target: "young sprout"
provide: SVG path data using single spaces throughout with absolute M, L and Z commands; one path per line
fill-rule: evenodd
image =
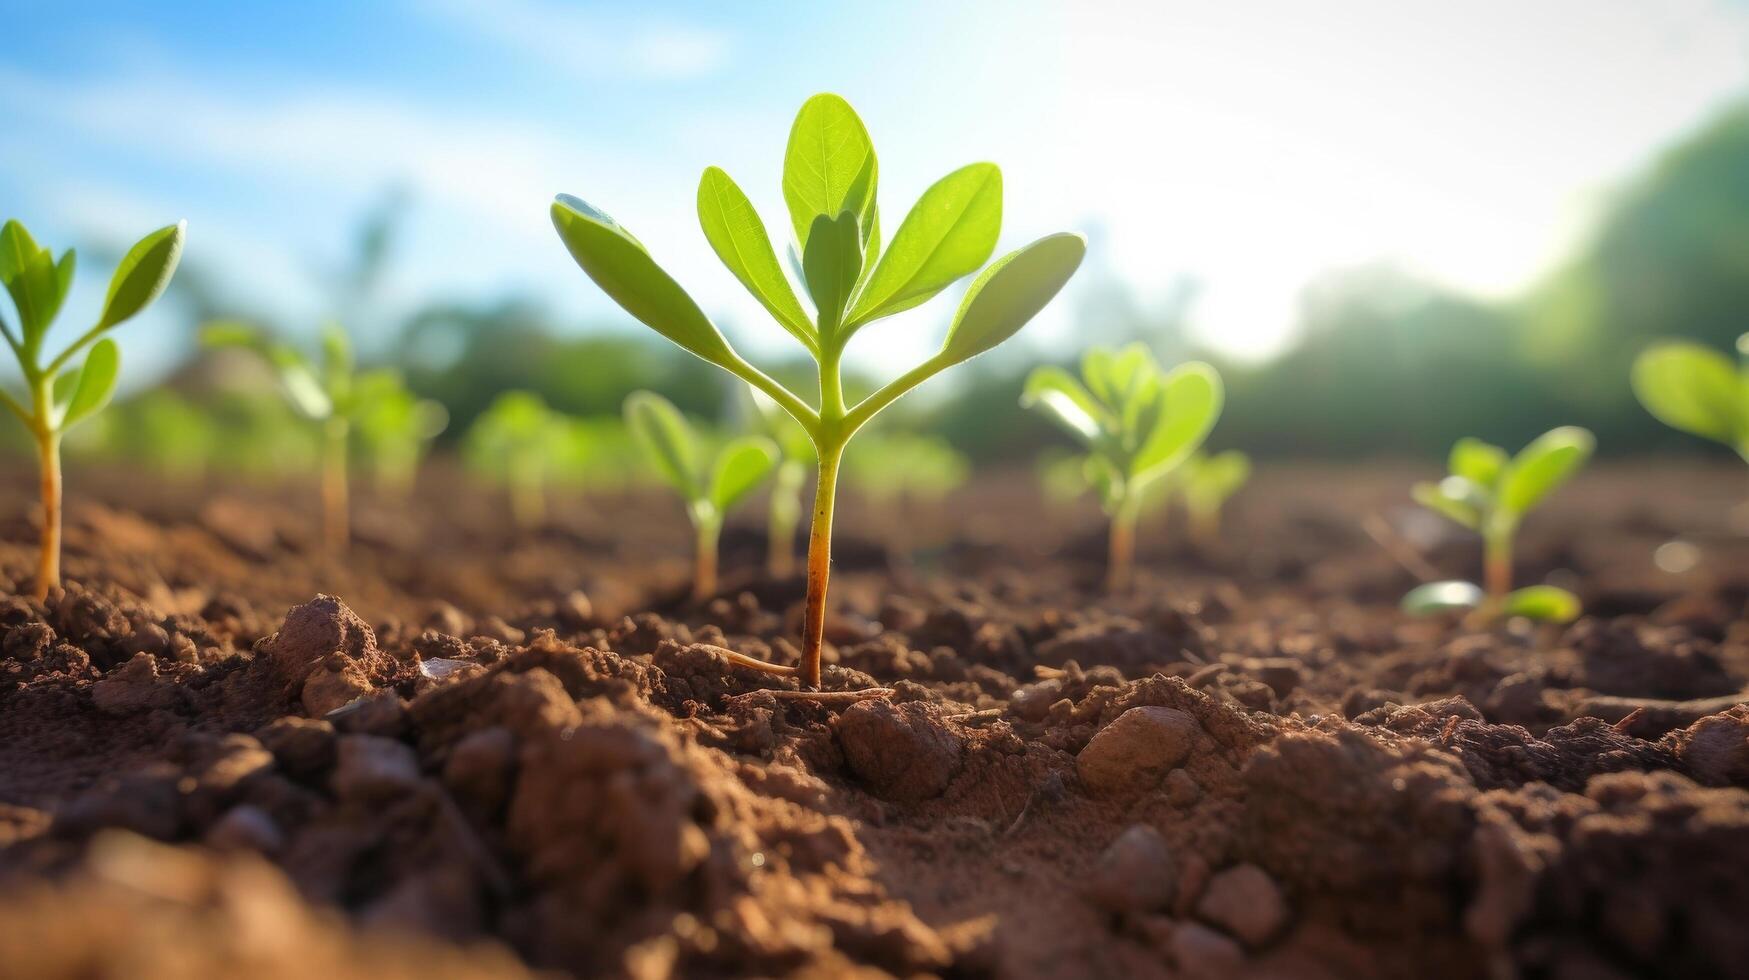
M 1736 340 L 1739 362 L 1736 366 L 1723 354 L 1697 344 L 1682 342 L 1663 342 L 1650 347 L 1637 358 L 1632 371 L 1632 387 L 1643 406 L 1655 417 L 1673 428 L 1726 444 L 1749 462 L 1749 333 Z
M 768 396 L 758 389 L 748 386 L 757 431 L 773 441 L 779 448 L 781 456 L 774 473 L 769 493 L 767 535 L 767 574 L 774 579 L 787 579 L 795 574 L 795 536 L 802 513 L 801 492 L 814 456 L 813 444 L 806 431 Z
M 980 162 L 953 172 L 926 190 L 883 252 L 876 199 L 878 163 L 866 130 L 847 102 L 834 95 L 816 95 L 802 106 L 789 135 L 782 186 L 795 239 L 800 277 L 815 307 L 812 317 L 804 310 L 782 268 L 765 227 L 746 196 L 722 169 L 705 170 L 696 199 L 705 236 L 729 270 L 817 362 L 819 401 L 814 406 L 742 358 L 675 280 L 658 266 L 640 242 L 606 214 L 571 196 L 561 196 L 550 208 L 558 232 L 574 259 L 601 288 L 632 315 L 680 346 L 760 389 L 800 423 L 814 444 L 818 472 L 810 538 L 802 658 L 799 668 L 750 661 L 754 668 L 799 677 L 807 686 L 818 689 L 835 490 L 844 448 L 852 436 L 879 411 L 929 378 L 1008 339 L 1050 301 L 1079 266 L 1086 241 L 1073 233 L 1047 236 L 984 267 L 967 289 L 940 351 L 855 404 L 846 398 L 840 368 L 846 345 L 859 330 L 878 319 L 918 306 L 981 267 L 993 252 L 1000 228 L 1001 178 L 995 165 Z
M 60 582 L 62 503 L 61 443 L 66 430 L 101 410 L 113 393 L 120 365 L 119 346 L 104 334 L 140 312 L 163 292 L 178 264 L 185 237 L 184 221 L 152 232 L 128 250 L 113 276 L 96 323 L 44 363 L 43 342 L 69 291 L 76 261 L 70 248 L 57 261 L 48 249 L 39 247 L 22 224 L 13 219 L 0 228 L 0 279 L 12 299 L 19 321 L 16 329 L 0 316 L 0 333 L 19 364 L 27 392 L 22 402 L 0 389 L 0 402 L 23 423 L 35 442 L 41 470 L 42 518 L 39 559 L 33 596 L 42 601 Z M 89 347 L 89 352 L 78 366 L 69 363 Z
M 1044 411 L 1084 444 L 1087 450 L 1086 476 L 1099 493 L 1110 522 L 1107 586 L 1112 593 L 1127 591 L 1132 581 L 1135 527 L 1151 487 L 1199 447 L 1221 412 L 1224 390 L 1218 373 L 1207 363 L 1189 362 L 1163 372 L 1146 346 L 1136 342 L 1118 351 L 1095 347 L 1084 355 L 1081 368 L 1084 384 L 1064 369 L 1048 365 L 1035 369 L 1027 379 L 1021 404 Z
M 1523 517 L 1584 464 L 1594 449 L 1594 436 L 1584 428 L 1564 426 L 1543 434 L 1510 459 L 1501 448 L 1469 437 L 1455 443 L 1449 458 L 1449 475 L 1437 483 L 1421 482 L 1411 489 L 1416 502 L 1482 535 L 1484 546 L 1484 587 L 1461 581 L 1430 582 L 1411 591 L 1403 600 L 1403 608 L 1415 614 L 1457 608 L 1477 608 L 1488 614 L 1567 622 L 1577 617 L 1581 607 L 1576 595 L 1552 586 L 1540 585 L 1512 590 L 1512 549 L 1514 537 Z
M 323 539 L 329 556 L 344 554 L 350 541 L 348 454 L 351 428 L 366 404 L 365 397 L 372 393 L 368 387 L 359 384 L 350 340 L 342 327 L 332 321 L 322 328 L 320 362 L 314 362 L 289 345 L 272 342 L 257 328 L 234 320 L 207 324 L 202 331 L 203 343 L 211 347 L 239 347 L 254 351 L 267 361 L 279 376 L 284 394 L 297 413 L 318 425 L 321 431 Z
M 1172 481 L 1182 498 L 1188 518 L 1190 538 L 1203 549 L 1212 548 L 1219 540 L 1221 512 L 1225 502 L 1248 481 L 1251 471 L 1251 461 L 1243 452 L 1228 450 L 1212 455 L 1195 453 L 1185 460 L 1172 476 Z
M 439 402 L 419 397 L 407 388 L 400 374 L 389 368 L 361 374 L 357 380 L 358 408 L 356 422 L 360 443 L 378 493 L 391 500 L 405 500 L 411 493 L 420 463 L 431 443 L 448 425 L 448 412 Z
M 776 444 L 762 436 L 743 437 L 726 443 L 706 469 L 700 457 L 698 441 L 683 415 L 671 402 L 653 392 L 637 391 L 626 397 L 624 412 L 628 427 L 647 452 L 658 473 L 685 501 L 687 514 L 695 530 L 694 572 L 692 598 L 701 602 L 717 594 L 718 544 L 723 523 L 728 512 L 771 473 L 781 454 Z
M 502 480 L 507 488 L 513 522 L 522 529 L 537 527 L 546 520 L 546 484 L 552 474 L 555 446 L 567 441 L 567 418 L 551 410 L 536 393 L 517 390 L 503 393 L 472 423 L 465 440 L 464 455 L 475 468 Z
M 861 493 L 878 502 L 895 504 L 902 510 L 908 502 L 921 501 L 937 503 L 968 480 L 970 466 L 966 458 L 945 440 L 932 435 L 892 432 L 868 439 L 846 458 L 846 474 Z

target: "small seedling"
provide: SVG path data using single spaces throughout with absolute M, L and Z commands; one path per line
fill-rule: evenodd
M 777 444 L 760 435 L 730 440 L 705 467 L 696 435 L 679 410 L 668 400 L 650 391 L 637 391 L 628 396 L 623 409 L 627 424 L 636 439 L 643 445 L 659 475 L 682 497 L 695 532 L 694 570 L 692 598 L 701 602 L 717 594 L 718 544 L 726 513 L 771 474 L 781 454 Z
M 1489 615 L 1516 616 L 1563 623 L 1576 618 L 1582 609 L 1576 595 L 1546 584 L 1512 590 L 1512 552 L 1514 537 L 1524 516 L 1578 470 L 1594 451 L 1594 437 L 1585 429 L 1567 425 L 1543 434 L 1511 458 L 1500 448 L 1470 437 L 1458 441 L 1450 452 L 1449 475 L 1437 483 L 1425 482 L 1414 485 L 1412 495 L 1418 503 L 1481 535 L 1484 543 L 1484 587 L 1461 581 L 1430 582 L 1411 591 L 1401 602 L 1406 611 L 1421 613 L 1471 607 Z
M 317 425 L 321 430 L 323 540 L 329 556 L 343 554 L 350 542 L 348 455 L 351 428 L 366 404 L 363 398 L 371 393 L 371 386 L 359 384 L 351 343 L 344 329 L 331 321 L 322 329 L 320 358 L 315 362 L 293 347 L 269 340 L 263 332 L 253 326 L 235 321 L 221 321 L 204 326 L 201 340 L 209 347 L 238 347 L 258 353 L 278 374 L 286 399 L 299 414 Z
M 1638 357 L 1632 371 L 1632 387 L 1643 406 L 1655 417 L 1673 428 L 1726 444 L 1749 462 L 1749 334 L 1741 335 L 1736 344 L 1740 362 L 1734 366 L 1726 355 L 1695 343 L 1667 342 L 1651 346 Z
M 17 332 L 0 316 L 0 331 L 19 364 L 27 394 L 21 401 L 0 390 L 0 403 L 20 419 L 34 439 L 40 461 L 43 514 L 34 596 L 41 601 L 60 583 L 62 504 L 61 440 L 68 429 L 103 409 L 114 392 L 120 364 L 119 346 L 104 334 L 139 313 L 163 292 L 179 261 L 185 237 L 185 222 L 159 229 L 136 243 L 125 255 L 115 273 L 96 323 L 44 364 L 43 342 L 69 291 L 75 267 L 75 253 L 69 248 L 57 261 L 49 250 L 38 246 L 23 225 L 13 219 L 0 228 L 0 279 L 11 296 L 19 321 Z M 89 347 L 83 363 L 69 368 L 70 362 Z
M 819 405 L 812 405 L 740 356 L 682 288 L 656 264 L 640 241 L 607 215 L 574 197 L 560 196 L 550 210 L 560 237 L 583 270 L 629 313 L 670 340 L 761 390 L 794 418 L 814 443 L 818 474 L 808 554 L 808 577 L 801 665 L 792 667 L 747 660 L 746 666 L 799 678 L 811 688 L 819 687 L 832 523 L 838 474 L 845 446 L 858 429 L 899 397 L 940 372 L 1007 340 L 1051 300 L 1078 267 L 1085 252 L 1085 239 L 1072 233 L 1047 236 L 984 267 L 969 286 L 939 352 L 855 404 L 847 404 L 840 367 L 847 344 L 864 326 L 919 305 L 984 265 L 994 251 L 1001 221 L 1001 176 L 995 165 L 979 162 L 956 171 L 929 187 L 882 252 L 877 203 L 877 161 L 866 128 L 847 102 L 834 95 L 818 95 L 805 102 L 791 130 L 784 163 L 783 192 L 795 238 L 796 268 L 815 309 L 805 312 L 750 201 L 724 171 L 713 167 L 703 173 L 696 201 L 705 236 L 729 270 L 818 363 Z
M 546 520 L 546 485 L 551 476 L 558 448 L 568 441 L 566 427 L 569 420 L 550 409 L 537 393 L 518 390 L 502 393 L 474 422 L 467 433 L 464 450 L 467 459 L 477 469 L 503 481 L 507 489 L 512 521 L 522 529 L 535 528 Z
M 1172 481 L 1183 501 L 1188 518 L 1190 538 L 1200 547 L 1207 549 L 1216 545 L 1220 535 L 1221 515 L 1225 502 L 1247 482 L 1251 473 L 1250 458 L 1237 450 L 1228 450 L 1212 455 L 1195 453 L 1184 461 L 1172 476 Z
M 1189 362 L 1163 372 L 1146 346 L 1136 343 L 1117 351 L 1095 347 L 1082 358 L 1082 381 L 1060 367 L 1046 366 L 1035 369 L 1027 379 L 1021 404 L 1046 412 L 1087 448 L 1085 475 L 1098 492 L 1110 521 L 1107 585 L 1111 592 L 1125 592 L 1132 582 L 1135 528 L 1149 490 L 1199 447 L 1220 414 L 1224 392 L 1219 374 L 1207 363 Z
M 750 395 L 756 431 L 772 440 L 780 449 L 781 457 L 773 474 L 768 503 L 767 544 L 767 574 L 774 579 L 788 579 L 795 574 L 795 536 L 802 513 L 801 492 L 814 456 L 813 444 L 806 431 L 770 398 L 750 385 L 747 389 Z
M 400 374 L 394 370 L 384 369 L 362 374 L 358 379 L 356 423 L 360 446 L 378 493 L 389 500 L 405 500 L 411 493 L 420 463 L 431 443 L 448 426 L 448 412 L 439 402 L 419 397 L 407 388 Z
M 907 503 L 920 501 L 938 503 L 966 482 L 971 468 L 967 459 L 945 440 L 935 436 L 892 431 L 867 440 L 847 457 L 846 474 L 861 493 L 875 501 L 904 508 Z

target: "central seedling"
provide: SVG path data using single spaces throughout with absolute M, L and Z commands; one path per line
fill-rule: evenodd
M 937 353 L 854 405 L 846 403 L 840 365 L 847 345 L 864 325 L 922 304 L 985 264 L 995 249 L 1003 204 L 998 167 L 982 162 L 956 170 L 927 189 L 883 251 L 877 203 L 877 161 L 866 128 L 847 102 L 835 95 L 818 95 L 805 102 L 792 127 L 784 162 L 783 196 L 789 211 L 802 283 L 815 311 L 806 313 L 750 200 L 727 174 L 713 166 L 703 173 L 696 201 L 703 232 L 724 265 L 818 364 L 817 405 L 777 382 L 740 356 L 686 292 L 654 261 L 641 242 L 609 216 L 575 197 L 561 195 L 551 207 L 553 222 L 571 255 L 596 284 L 633 316 L 688 351 L 723 368 L 767 395 L 799 423 L 814 444 L 818 471 L 810 537 L 802 658 L 799 667 L 760 663 L 760 670 L 799 676 L 809 686 L 818 688 L 836 482 L 845 446 L 858 429 L 893 401 L 941 371 L 986 351 L 1010 337 L 1055 296 L 1082 261 L 1086 241 L 1074 233 L 1050 235 L 992 262 L 973 280 Z
M 717 590 L 718 552 L 721 531 L 728 512 L 767 477 L 779 461 L 779 446 L 761 435 L 738 438 L 723 446 L 708 466 L 701 456 L 698 439 L 680 411 L 668 400 L 650 391 L 637 391 L 628 396 L 623 407 L 628 428 L 647 453 L 659 476 L 681 495 L 695 532 L 693 599 L 701 602 L 714 596 Z
M 28 397 L 21 403 L 0 389 L 0 402 L 27 427 L 37 447 L 41 469 L 42 519 L 39 559 L 33 596 L 42 601 L 60 582 L 62 479 L 60 448 L 65 430 L 102 410 L 114 391 L 120 364 L 119 346 L 104 334 L 141 311 L 163 292 L 178 264 L 185 236 L 184 222 L 159 229 L 138 242 L 125 254 L 112 279 L 98 321 L 44 365 L 43 342 L 70 289 L 76 260 L 70 248 L 57 261 L 50 250 L 39 247 L 21 223 L 9 220 L 0 231 L 0 281 L 12 298 L 19 320 L 18 333 L 0 317 L 0 334 L 20 365 Z M 91 350 L 81 365 L 69 365 L 87 347 Z
M 1117 352 L 1097 347 L 1083 355 L 1081 382 L 1064 369 L 1048 365 L 1034 370 L 1027 380 L 1021 404 L 1044 411 L 1087 447 L 1084 473 L 1098 491 L 1111 522 L 1106 585 L 1111 592 L 1127 591 L 1132 579 L 1135 528 L 1148 490 L 1198 448 L 1220 415 L 1224 391 L 1218 373 L 1205 362 L 1189 362 L 1164 372 L 1146 347 L 1136 342 Z
M 1420 482 L 1411 489 L 1415 501 L 1482 536 L 1484 548 L 1484 588 L 1462 581 L 1431 582 L 1412 590 L 1401 602 L 1407 611 L 1421 613 L 1457 608 L 1476 608 L 1485 614 L 1508 615 L 1559 622 L 1571 621 L 1581 612 L 1578 598 L 1565 590 L 1542 584 L 1512 591 L 1512 550 L 1516 533 L 1525 515 L 1576 472 L 1592 454 L 1595 438 L 1584 428 L 1564 426 L 1543 434 L 1511 458 L 1500 448 L 1470 437 L 1456 442 L 1449 458 L 1449 475 L 1437 483 Z

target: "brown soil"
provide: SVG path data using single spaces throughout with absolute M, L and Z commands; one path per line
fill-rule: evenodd
M 1576 588 L 1591 614 L 1568 628 L 1407 619 L 1394 602 L 1416 579 L 1360 528 L 1369 515 L 1445 575 L 1473 571 L 1477 548 L 1404 507 L 1405 467 L 1266 470 L 1233 508 L 1223 551 L 1198 555 L 1157 525 L 1143 528 L 1141 587 L 1129 598 L 1098 594 L 1102 534 L 1095 514 L 1046 510 L 1023 475 L 991 475 L 936 514 L 843 508 L 829 635 L 827 688 L 893 687 L 891 700 L 821 703 L 777 695 L 795 682 L 726 666 L 716 649 L 793 662 L 801 583 L 760 577 L 758 527 L 732 528 L 725 540 L 725 592 L 702 607 L 684 603 L 685 533 L 676 508 L 652 494 L 560 507 L 550 527 L 513 534 L 497 497 L 438 472 L 412 503 L 360 502 L 353 555 L 336 565 L 317 555 L 312 495 L 293 489 L 176 487 L 124 473 L 77 472 L 70 484 L 66 588 L 41 605 L 26 598 L 34 538 L 27 471 L 0 477 L 0 977 L 403 977 L 852 975 L 1453 977 L 1749 975 L 1749 615 L 1749 536 L 1731 526 L 1749 483 L 1736 467 L 1599 466 L 1532 520 L 1518 573 Z M 1660 570 L 1653 550 L 1677 537 L 1694 546 L 1692 568 Z

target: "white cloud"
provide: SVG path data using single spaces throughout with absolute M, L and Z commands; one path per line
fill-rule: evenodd
M 585 78 L 609 78 L 625 75 L 647 80 L 672 81 L 708 76 L 725 67 L 732 47 L 727 33 L 689 25 L 582 10 L 543 0 L 409 0 L 416 10 L 467 34 L 486 37 L 518 53 L 538 58 L 551 66 Z

